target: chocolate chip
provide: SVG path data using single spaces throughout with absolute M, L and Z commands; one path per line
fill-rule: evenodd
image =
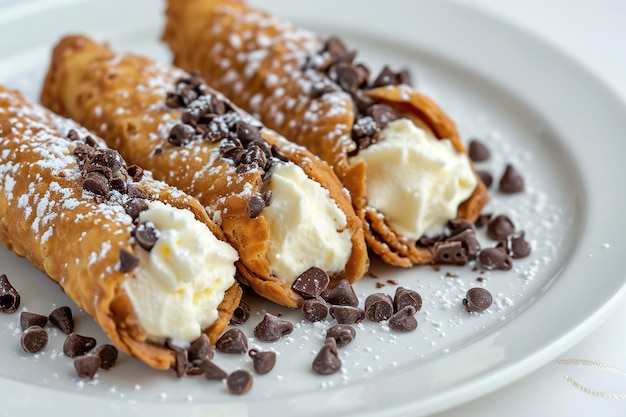
M 94 338 L 80 335 L 75 333 L 71 333 L 66 339 L 63 346 L 63 351 L 66 356 L 72 358 L 86 354 L 88 352 L 96 346 L 96 341 Z
M 262 211 L 265 207 L 265 203 L 261 195 L 255 195 L 248 199 L 247 204 L 247 212 L 249 217 L 253 219 L 258 217 Z
M 229 133 L 228 128 L 225 124 L 221 123 L 212 123 L 208 125 L 206 132 L 204 132 L 203 137 L 213 143 L 217 142 L 228 137 Z
M 400 72 L 395 72 L 391 70 L 387 65 L 381 71 L 381 72 L 375 79 L 372 84 L 372 88 L 381 87 L 391 85 L 407 84 L 410 83 L 410 76 L 408 71 L 404 70 Z
M 127 172 L 134 182 L 138 182 L 143 178 L 144 170 L 140 167 L 136 165 L 132 165 L 127 168 Z
M 349 324 L 358 323 L 362 321 L 365 317 L 365 311 L 359 308 L 350 306 L 331 306 L 329 310 L 332 317 L 340 324 Z
M 232 316 L 230 320 L 230 324 L 234 324 L 237 325 L 245 323 L 249 319 L 250 315 L 250 308 L 248 304 L 244 300 L 240 300 L 238 307 L 234 311 Z
M 470 141 L 468 154 L 471 160 L 475 162 L 480 162 L 488 160 L 490 156 L 490 152 L 488 148 L 478 139 L 474 139 Z
M 337 372 L 341 367 L 341 362 L 338 356 L 336 343 L 334 338 L 331 337 L 326 339 L 324 344 L 313 361 L 312 366 L 313 371 L 322 375 L 329 375 Z
M 127 187 L 125 178 L 117 177 L 112 179 L 111 180 L 109 184 L 111 188 L 118 191 L 123 194 L 127 193 Z
M 118 151 L 112 149 L 104 148 L 97 148 L 94 153 L 90 160 L 90 165 L 99 165 L 107 167 L 113 172 L 116 172 L 120 169 L 125 166 L 125 163 Z
M 195 133 L 195 129 L 188 125 L 179 123 L 173 126 L 171 130 L 167 139 L 169 143 L 177 146 L 181 146 L 185 145 L 189 143 L 193 140 Z
M 107 166 L 94 163 L 91 163 L 86 165 L 84 169 L 84 173 L 88 176 L 93 173 L 97 173 L 104 177 L 107 182 L 110 182 L 113 177 L 113 171 Z
M 352 93 L 352 98 L 357 109 L 359 113 L 365 113 L 367 109 L 376 102 L 364 92 L 360 90 L 353 94 Z
M 206 334 L 202 333 L 199 338 L 192 342 L 188 350 L 188 359 L 190 362 L 202 360 L 206 358 L 212 359 L 214 356 L 214 352 L 210 342 L 209 338 Z
M 398 287 L 395 293 L 393 303 L 395 313 L 401 310 L 407 306 L 413 306 L 417 312 L 422 308 L 422 299 L 419 293 L 413 290 L 408 289 L 403 287 Z
M 124 208 L 127 214 L 134 220 L 138 218 L 141 213 L 149 208 L 149 207 L 145 200 L 136 198 L 128 200 L 124 205 Z
M 311 299 L 306 299 L 303 304 L 301 309 L 303 316 L 307 321 L 314 322 L 320 321 L 326 318 L 328 314 L 328 307 L 326 303 L 323 299 L 319 298 L 315 298 Z
M 21 345 L 24 351 L 32 354 L 36 353 L 40 351 L 47 345 L 48 341 L 48 335 L 46 331 L 40 326 L 35 325 L 28 328 L 22 333 L 21 338 Z
M 354 328 L 348 325 L 344 324 L 337 324 L 328 329 L 326 334 L 326 338 L 334 338 L 337 347 L 342 347 L 347 345 L 353 341 L 356 336 L 356 332 Z
M 72 141 L 75 141 L 80 139 L 79 135 L 78 134 L 75 129 L 70 129 L 67 134 L 66 137 L 68 139 Z
M 368 296 L 365 301 L 365 315 L 369 320 L 377 322 L 388 320 L 393 314 L 393 301 L 389 295 L 382 293 L 375 293 Z
M 505 171 L 499 182 L 499 189 L 501 192 L 509 194 L 521 192 L 524 188 L 524 182 L 523 178 L 511 164 L 508 164 L 505 169 Z
M 277 145 L 273 144 L 272 144 L 270 149 L 273 157 L 283 162 L 289 162 L 289 159 L 285 156 Z
M 227 378 L 228 374 L 222 369 L 218 366 L 209 358 L 204 358 L 199 365 L 200 370 L 201 370 L 205 378 L 211 380 L 222 380 Z
M 97 147 L 98 145 L 96 141 L 92 136 L 88 135 L 85 138 L 85 142 L 88 146 L 93 147 Z
M 492 213 L 483 213 L 485 214 L 480 214 L 475 223 L 476 228 L 481 228 L 487 225 L 490 221 L 492 217 Z
M 312 83 L 309 93 L 309 96 L 313 99 L 318 98 L 322 96 L 327 93 L 334 92 L 335 88 L 330 83 L 325 80 L 327 79 L 323 79 Z
M 211 100 L 210 100 L 212 108 L 214 113 L 218 115 L 223 115 L 229 110 L 231 110 L 227 104 L 227 103 L 222 100 L 218 99 L 215 95 L 211 95 Z
M 251 349 L 248 353 L 251 359 L 252 357 L 254 369 L 257 374 L 263 375 L 268 373 L 274 368 L 276 361 L 276 353 L 269 351 L 265 352 L 261 352 L 255 349 Z
M 436 243 L 441 242 L 445 240 L 446 236 L 442 234 L 439 235 L 431 237 L 423 236 L 418 239 L 417 244 L 421 246 L 426 247 L 434 246 Z
M 225 158 L 232 159 L 236 166 L 238 164 L 245 153 L 245 151 L 242 146 L 239 140 L 228 140 L 223 143 L 220 147 L 220 154 Z
M 247 352 L 248 346 L 247 338 L 241 330 L 237 328 L 231 328 L 224 333 L 217 341 L 215 346 L 218 351 L 225 353 L 237 353 L 241 354 Z
M 492 239 L 498 241 L 504 240 L 515 231 L 515 226 L 512 221 L 508 216 L 504 215 L 499 215 L 489 221 L 487 232 L 487 236 Z
M 179 101 L 179 95 L 173 92 L 167 92 L 166 94 L 166 98 L 165 103 L 167 107 L 172 108 L 176 108 L 183 107 L 184 105 L 180 99 Z
M 377 141 L 377 135 L 380 129 L 372 116 L 364 116 L 356 119 L 352 129 L 352 138 L 359 145 L 359 149 L 365 149 L 369 146 Z
M 474 259 L 477 255 L 481 247 L 476 237 L 475 232 L 472 227 L 472 229 L 468 229 L 447 238 L 445 242 L 460 242 L 466 254 L 469 259 Z
M 404 84 L 409 86 L 413 85 L 412 78 L 411 74 L 408 69 L 402 69 L 404 70 L 400 70 L 397 74 L 397 78 L 398 84 Z
M 382 129 L 389 123 L 398 118 L 397 114 L 390 106 L 382 104 L 376 104 L 367 109 L 367 114 L 371 116 L 374 120 L 377 126 Z
M 227 386 L 230 393 L 236 395 L 241 395 L 247 393 L 251 389 L 252 385 L 253 378 L 251 373 L 245 370 L 239 370 L 232 372 L 227 378 Z
M 493 248 L 486 248 L 482 250 L 479 254 L 478 259 L 480 263 L 485 269 L 492 270 L 494 269 L 499 270 L 508 270 L 512 269 L 512 261 L 504 247 L 497 247 Z
M 324 47 L 324 51 L 328 52 L 334 62 L 352 62 L 356 55 L 356 51 L 349 51 L 344 44 L 339 38 L 335 37 L 331 37 L 326 40 Z
M 190 376 L 198 376 L 203 374 L 203 370 L 200 367 L 201 361 L 195 361 L 193 362 L 189 362 L 187 367 L 185 370 L 185 375 Z
M 510 241 L 511 247 L 511 257 L 515 259 L 523 258 L 527 256 L 531 253 L 531 247 L 529 243 L 525 239 L 525 233 L 521 232 L 518 236 L 512 236 Z
M 435 245 L 435 254 L 434 259 L 435 263 L 443 265 L 451 265 L 462 266 L 466 264 L 468 260 L 467 255 L 463 247 L 461 242 L 454 242 L 437 242 Z
M 98 172 L 92 172 L 87 175 L 83 180 L 83 188 L 88 191 L 106 198 L 109 194 L 109 182 L 105 176 Z
M 241 164 L 252 165 L 256 164 L 258 167 L 264 168 L 266 164 L 266 157 L 264 152 L 260 146 L 255 143 L 251 143 L 248 147 L 245 153 L 242 157 L 240 162 Z
M 192 102 L 198 98 L 198 94 L 192 86 L 183 86 L 185 87 L 179 89 L 177 92 L 179 96 L 179 100 L 181 100 L 182 101 L 184 106 L 189 106 Z
M 358 74 L 360 83 L 359 82 L 359 87 L 361 88 L 366 87 L 370 76 L 370 71 L 368 67 L 364 64 L 358 62 L 355 66 L 356 69 Z
M 389 320 L 389 327 L 395 331 L 404 332 L 408 332 L 416 329 L 418 325 L 417 321 L 415 317 L 416 309 L 411 305 L 407 305 L 395 313 Z
M 184 376 L 189 366 L 188 354 L 187 350 L 170 344 L 166 343 L 166 347 L 170 348 L 174 352 L 175 358 L 174 364 L 171 367 L 175 372 L 178 378 L 180 378 Z
M 447 226 L 449 230 L 449 235 L 452 236 L 467 230 L 474 231 L 476 227 L 471 222 L 465 219 L 457 218 L 449 221 L 448 222 Z
M 465 300 L 463 298 L 463 304 L 465 308 L 468 312 L 475 311 L 482 311 L 490 307 L 493 300 L 492 296 L 490 292 L 483 288 L 475 287 L 477 288 L 472 288 L 467 291 Z
M 257 127 L 251 125 L 243 121 L 235 122 L 235 128 L 236 136 L 244 145 L 251 142 L 264 140 Z
M 154 226 L 151 222 L 142 222 L 135 228 L 134 232 L 134 236 L 136 241 L 139 245 L 141 247 L 147 251 L 151 251 L 157 241 L 159 236 L 159 232 Z
M 343 91 L 350 92 L 355 92 L 363 82 L 362 74 L 355 65 L 347 62 L 338 62 L 330 67 L 328 72 L 329 78 L 336 82 Z
M 324 290 L 321 294 L 321 297 L 329 303 L 335 305 L 356 307 L 359 303 L 358 299 L 355 293 L 353 288 L 347 279 L 342 279 L 336 284 L 334 288 Z
M 375 88 L 389 85 L 393 85 L 395 80 L 395 73 L 386 65 L 377 76 L 373 82 L 371 86 Z
M 101 364 L 100 357 L 93 355 L 82 355 L 84 356 L 79 356 L 74 359 L 74 366 L 76 370 L 78 378 L 84 378 L 93 379 Z
M 22 331 L 32 326 L 38 326 L 44 328 L 48 320 L 47 316 L 37 314 L 28 312 L 22 312 L 20 315 L 20 326 Z
M 58 328 L 66 334 L 70 335 L 69 334 L 73 332 L 74 326 L 73 318 L 71 309 L 67 306 L 56 307 L 49 315 L 48 318 L 51 324 Z
M 135 198 L 146 199 L 149 197 L 148 196 L 147 192 L 133 184 L 128 184 L 127 189 L 127 193 L 130 198 Z
M 487 171 L 483 170 L 477 170 L 476 172 L 480 179 L 486 187 L 486 188 L 490 188 L 493 182 L 493 177 L 491 173 Z
M 292 286 L 292 289 L 304 298 L 315 298 L 321 295 L 321 294 L 327 287 L 330 281 L 328 274 L 322 269 L 315 267 L 311 267 L 300 275 L 294 282 Z
M 125 273 L 130 272 L 138 266 L 140 261 L 139 258 L 134 255 L 128 251 L 124 249 L 120 249 L 119 255 L 120 267 L 120 272 Z
M 0 277 L 0 312 L 5 313 L 12 313 L 16 311 L 19 307 L 21 298 L 18 292 L 12 285 L 5 274 L 1 274 Z
M 293 324 L 274 315 L 266 313 L 263 319 L 254 329 L 254 334 L 257 339 L 264 342 L 272 342 L 277 340 L 293 331 Z
M 85 144 L 81 143 L 78 143 L 74 149 L 73 154 L 77 159 L 79 163 L 79 166 L 84 166 L 85 161 L 93 154 L 94 150 L 90 147 Z
M 113 367 L 117 361 L 119 354 L 118 349 L 114 346 L 110 344 L 105 344 L 99 346 L 94 350 L 92 354 L 100 359 L 100 368 L 107 370 Z

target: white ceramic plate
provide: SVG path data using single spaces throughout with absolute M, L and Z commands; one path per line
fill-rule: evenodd
M 265 311 L 280 313 L 297 324 L 293 334 L 271 345 L 250 340 L 252 347 L 277 351 L 278 365 L 269 375 L 256 377 L 253 389 L 243 397 L 230 396 L 223 384 L 198 378 L 176 379 L 173 373 L 157 372 L 124 355 L 113 370 L 100 372 L 92 383 L 76 379 L 71 360 L 62 355 L 63 335 L 49 327 L 51 342 L 42 353 L 31 357 L 20 349 L 18 315 L 0 315 L 0 388 L 3 414 L 28 415 L 60 410 L 68 416 L 150 413 L 154 416 L 186 415 L 413 416 L 452 407 L 502 386 L 534 370 L 582 338 L 605 317 L 626 290 L 622 264 L 625 203 L 621 178 L 616 175 L 626 150 L 626 142 L 620 139 L 626 129 L 626 110 L 605 87 L 580 66 L 544 43 L 491 17 L 449 3 L 387 1 L 384 8 L 367 6 L 356 0 L 303 2 L 259 0 L 255 1 L 279 15 L 323 34 L 339 34 L 359 49 L 361 58 L 376 70 L 384 63 L 411 68 L 419 87 L 438 101 L 458 123 L 464 140 L 478 136 L 491 148 L 493 158 L 477 167 L 491 170 L 497 181 L 506 163 L 512 161 L 525 177 L 527 188 L 523 194 L 508 196 L 493 192 L 487 211 L 509 214 L 533 243 L 533 255 L 515 262 L 514 271 L 480 273 L 469 268 L 443 268 L 438 273 L 426 267 L 403 270 L 387 267 L 374 260 L 372 270 L 378 279 L 367 276 L 355 286 L 360 297 L 376 291 L 395 292 L 394 280 L 423 294 L 424 307 L 418 314 L 419 328 L 411 334 L 399 334 L 378 323 L 363 323 L 353 344 L 341 349 L 342 372 L 328 377 L 315 376 L 309 368 L 330 323 L 313 324 L 301 322 L 300 314 L 248 297 L 254 312 L 244 329 L 248 335 Z M 167 62 L 170 56 L 158 39 L 163 21 L 160 1 L 43 1 L 24 2 L 0 13 L 0 83 L 22 90 L 36 100 L 51 48 L 62 34 L 81 32 L 112 43 L 117 49 L 145 53 Z M 0 273 L 6 273 L 22 295 L 22 309 L 44 313 L 63 303 L 72 306 L 77 320 L 76 331 L 107 342 L 99 328 L 36 269 L 0 247 Z M 474 286 L 483 286 L 495 295 L 495 304 L 483 314 L 467 314 L 460 305 L 466 290 Z M 249 358 L 216 354 L 216 361 L 226 369 L 252 369 Z M 376 281 L 387 285 L 377 290 Z

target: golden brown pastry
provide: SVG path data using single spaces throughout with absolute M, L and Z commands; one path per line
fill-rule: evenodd
M 355 211 L 365 224 L 367 244 L 388 263 L 404 267 L 436 261 L 445 263 L 441 242 L 451 236 L 445 223 L 456 218 L 475 221 L 488 198 L 486 188 L 476 174 L 467 156 L 454 123 L 433 101 L 406 84 L 408 74 L 391 72 L 387 67 L 376 77 L 371 77 L 365 65 L 354 62 L 355 55 L 337 37 L 324 41 L 310 32 L 298 29 L 239 0 L 168 0 L 166 27 L 163 36 L 174 54 L 174 63 L 188 70 L 199 70 L 212 86 L 229 96 L 238 105 L 260 118 L 266 125 L 307 148 L 330 164 L 351 195 Z
M 0 87 L 0 241 L 17 255 L 28 259 L 61 287 L 63 291 L 93 318 L 117 347 L 155 368 L 167 369 L 176 364 L 176 350 L 171 346 L 184 347 L 206 333 L 214 343 L 226 328 L 243 292 L 235 280 L 237 253 L 226 241 L 221 229 L 212 222 L 199 202 L 180 191 L 152 178 L 136 166 L 128 166 L 117 152 L 102 146 L 103 142 L 76 124 L 24 99 L 19 93 Z
M 239 251 L 240 259 L 238 266 L 241 281 L 249 285 L 260 295 L 285 306 L 296 307 L 303 303 L 303 297 L 291 285 L 311 268 L 318 268 L 329 273 L 331 286 L 343 278 L 353 282 L 362 277 L 368 266 L 368 257 L 361 224 L 342 185 L 328 165 L 303 148 L 289 142 L 274 132 L 265 128 L 195 76 L 176 68 L 160 65 L 148 58 L 130 54 L 116 54 L 105 45 L 80 36 L 64 38 L 55 49 L 42 94 L 43 104 L 59 113 L 73 118 L 99 134 L 130 161 L 152 171 L 155 177 L 179 188 L 199 199 L 215 221 L 221 225 L 229 242 Z

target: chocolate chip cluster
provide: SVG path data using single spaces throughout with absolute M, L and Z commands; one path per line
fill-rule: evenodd
M 128 167 L 117 150 L 99 147 L 94 138 L 88 135 L 82 140 L 75 130 L 70 130 L 66 138 L 75 141 L 80 141 L 74 150 L 73 155 L 77 158 L 83 180 L 83 188 L 107 199 L 111 191 L 115 190 L 132 198 L 147 198 L 147 193 L 130 182 L 139 182 L 143 175 L 143 170 L 135 165 Z
M 365 94 L 365 90 L 389 85 L 410 84 L 410 77 L 407 71 L 394 72 L 387 66 L 372 80 L 370 80 L 370 70 L 364 63 L 355 63 L 356 51 L 349 51 L 345 45 L 339 38 L 331 37 L 325 43 L 318 56 L 313 57 L 307 61 L 304 68 L 313 68 L 325 74 L 328 80 L 324 80 L 313 84 L 310 94 L 314 99 L 337 89 L 332 82 L 351 96 L 355 107 L 355 120 L 352 131 L 352 139 L 357 143 L 357 148 L 351 155 L 357 154 L 359 150 L 364 149 L 379 140 L 379 132 L 390 122 L 398 118 L 398 113 L 388 105 L 377 104 Z
M 513 221 L 506 215 L 493 216 L 489 214 L 482 214 L 475 224 L 463 219 L 455 219 L 448 222 L 446 233 L 431 237 L 422 237 L 417 242 L 418 246 L 431 248 L 434 253 L 434 265 L 452 265 L 461 266 L 465 265 L 471 260 L 477 260 L 482 267 L 489 270 L 512 270 L 513 263 L 512 259 L 524 258 L 530 254 L 531 246 L 525 239 L 525 235 L 523 231 L 516 233 Z M 476 227 L 484 227 L 487 227 L 486 236 L 497 242 L 495 247 L 481 248 L 476 236 Z
M 213 361 L 215 354 L 207 334 L 202 334 L 199 338 L 192 342 L 188 349 L 175 346 L 170 339 L 166 340 L 164 346 L 172 351 L 175 359 L 173 368 L 178 377 L 189 376 L 203 376 L 208 380 L 226 380 L 226 384 L 230 393 L 237 395 L 243 394 L 250 390 L 253 378 L 251 373 L 245 370 L 238 369 L 229 374 Z M 262 352 L 255 349 L 248 350 L 247 339 L 239 329 L 233 328 L 225 332 L 217 341 L 215 348 L 222 353 L 243 354 L 247 352 L 253 361 L 254 370 L 258 374 L 265 374 L 271 371 L 276 361 L 276 354 L 272 352 Z
M 78 377 L 92 379 L 99 369 L 109 369 L 116 363 L 118 356 L 118 350 L 113 345 L 105 344 L 98 346 L 95 338 L 74 333 L 74 321 L 71 308 L 67 306 L 61 306 L 52 310 L 47 316 L 27 311 L 20 312 L 19 323 L 21 331 L 20 344 L 25 353 L 36 354 L 44 350 L 48 344 L 50 337 L 46 329 L 48 322 L 67 336 L 63 345 L 63 353 L 68 357 L 74 359 L 74 365 Z M 13 313 L 19 305 L 20 296 L 8 280 L 6 275 L 2 274 L 0 278 L 0 301 L 2 301 L 1 313 Z M 5 302 L 12 301 L 10 306 Z
M 143 169 L 135 165 L 128 167 L 122 157 L 116 150 L 105 148 L 100 148 L 94 138 L 88 135 L 82 141 L 75 130 L 70 130 L 66 138 L 75 141 L 80 141 L 74 150 L 73 155 L 77 158 L 83 180 L 83 188 L 101 197 L 108 198 L 112 190 L 128 195 L 129 199 L 124 204 L 125 210 L 136 224 L 140 213 L 148 209 L 146 200 L 148 196 L 146 192 L 132 183 L 142 180 L 143 174 Z M 159 234 L 153 224 L 144 222 L 136 225 L 132 233 L 136 241 L 143 249 L 150 251 L 156 242 Z M 120 249 L 120 272 L 129 272 L 138 266 L 139 258 L 124 249 Z
M 475 233 L 475 227 L 473 223 L 463 219 L 453 219 L 448 222 L 446 233 L 441 234 L 433 237 L 422 237 L 417 242 L 418 246 L 433 248 L 434 254 L 434 262 L 439 265 L 451 265 L 462 266 L 468 263 L 468 261 L 476 258 L 481 248 Z
M 260 127 L 247 123 L 239 113 L 227 102 L 208 91 L 206 85 L 197 72 L 193 72 L 188 77 L 179 79 L 176 83 L 176 92 L 167 92 L 166 105 L 172 108 L 186 108 L 181 117 L 181 122 L 173 126 L 168 137 L 170 143 L 177 146 L 183 146 L 195 140 L 206 140 L 214 143 L 221 141 L 220 148 L 221 157 L 232 160 L 237 168 L 237 172 L 241 174 L 253 169 L 261 168 L 263 172 L 263 181 L 269 180 L 270 170 L 275 163 L 289 161 L 275 145 L 269 145 L 260 132 Z M 267 192 L 260 195 L 254 196 L 248 201 L 248 213 L 251 218 L 256 218 L 271 202 L 271 193 Z

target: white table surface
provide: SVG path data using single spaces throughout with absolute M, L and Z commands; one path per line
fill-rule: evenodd
M 591 415 L 606 417 L 626 415 L 626 318 L 626 299 L 607 321 L 576 345 L 536 371 L 516 382 L 462 406 L 437 414 L 436 417 L 463 417 L 504 415 L 508 417 L 549 416 L 585 417 Z M 565 51 L 585 67 L 602 79 L 626 102 L 626 0 L 449 0 L 483 10 L 524 28 Z M 0 11 L 3 6 L 25 0 L 0 0 Z

